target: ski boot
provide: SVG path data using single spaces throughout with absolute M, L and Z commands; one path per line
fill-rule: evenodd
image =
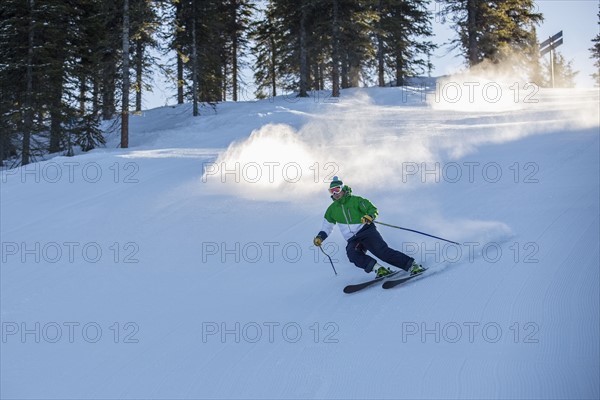
M 382 266 L 379 266 L 379 268 L 375 270 L 377 279 L 378 278 L 383 277 L 391 274 L 392 272 L 390 269 Z
M 418 274 L 424 271 L 426 269 L 421 266 L 423 265 L 417 264 L 414 260 L 408 272 L 411 276 L 414 275 Z

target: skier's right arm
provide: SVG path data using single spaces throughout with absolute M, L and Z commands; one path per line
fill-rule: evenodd
M 314 239 L 313 242 L 316 246 L 320 246 L 323 241 L 330 235 L 335 225 L 335 222 L 331 222 L 327 219 L 327 215 L 323 221 L 321 230 Z

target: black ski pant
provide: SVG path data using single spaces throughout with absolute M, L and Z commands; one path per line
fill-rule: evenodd
M 376 228 L 374 224 L 367 224 L 356 235 L 349 239 L 346 248 L 348 259 L 358 267 L 363 269 L 367 272 L 371 272 L 377 260 L 365 253 L 368 251 L 381 260 L 391 265 L 402 269 L 408 271 L 413 263 L 414 259 L 403 253 L 389 247 Z

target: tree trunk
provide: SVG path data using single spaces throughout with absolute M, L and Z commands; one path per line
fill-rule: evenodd
M 177 103 L 179 104 L 183 104 L 184 102 L 184 66 L 180 54 L 177 54 Z
M 469 66 L 473 66 L 479 63 L 477 36 L 478 11 L 477 7 L 480 0 L 467 0 L 467 24 L 468 46 L 468 56 Z
M 30 13 L 29 17 L 28 38 L 28 46 L 26 72 L 26 90 L 24 106 L 23 127 L 23 135 L 22 150 L 21 165 L 27 165 L 30 161 L 30 155 L 31 137 L 33 126 L 33 64 L 34 34 L 34 25 L 35 23 L 33 14 L 34 6 L 34 0 L 29 0 L 29 9 Z
M 135 111 L 139 113 L 142 109 L 143 80 L 143 66 L 144 56 L 143 58 L 144 47 L 140 39 L 136 43 L 136 66 L 135 64 L 136 72 L 136 100 Z
M 340 44 L 339 37 L 338 5 L 339 7 L 338 0 L 333 0 L 333 19 L 332 42 L 332 97 L 340 97 L 339 68 L 339 48 Z
M 341 59 L 341 87 L 342 89 L 349 88 L 349 73 L 348 50 L 344 48 L 342 48 L 343 53 Z
M 360 82 L 360 74 L 361 70 L 359 62 L 356 61 L 358 60 L 351 60 L 350 63 L 349 69 L 350 87 L 358 87 Z
M 238 39 L 237 16 L 237 0 L 231 0 L 232 10 L 233 26 L 234 26 L 232 38 L 232 88 L 233 92 L 232 94 L 234 103 L 238 101 Z
M 233 50 L 232 59 L 232 86 L 233 94 L 232 92 L 233 101 L 236 102 L 238 101 L 238 72 L 237 45 L 237 37 L 235 38 L 233 46 L 234 46 Z
M 403 57 L 401 52 L 397 52 L 396 55 L 396 85 L 394 85 L 399 87 L 404 85 L 404 72 Z
M 121 125 L 121 148 L 128 148 L 128 133 L 129 111 L 129 89 L 130 85 L 129 72 L 129 46 L 130 48 L 129 37 L 130 24 L 129 17 L 129 0 L 124 0 L 123 13 L 122 52 L 123 52 L 122 59 L 122 72 L 123 76 L 122 91 L 122 102 Z
M 307 16 L 306 15 L 306 5 L 302 5 L 301 8 L 300 33 L 300 72 L 299 97 L 308 97 L 308 62 L 307 39 L 306 28 L 305 28 Z
M 384 50 L 383 48 L 384 44 L 381 27 L 381 23 L 379 20 L 378 24 L 377 35 L 377 51 L 378 73 L 378 87 L 385 87 L 385 80 L 384 71 L 385 67 L 384 60 Z M 380 18 L 382 18 L 382 0 L 379 0 L 378 5 L 377 12 Z
M 273 98 L 277 96 L 277 91 L 276 82 L 277 84 L 276 74 L 277 56 L 275 40 L 272 34 L 270 39 L 271 51 L 271 60 L 270 62 L 271 76 L 272 96 Z
M 80 115 L 84 115 L 85 113 L 86 96 L 87 90 L 86 77 L 82 76 L 80 81 L 80 85 L 79 106 L 79 111 Z
M 384 59 L 383 42 L 383 38 L 379 33 L 377 36 L 378 47 L 377 51 L 378 73 L 378 87 L 385 87 L 385 66 Z
M 223 78 L 221 82 L 221 90 L 220 90 L 223 101 L 227 101 L 227 94 L 228 82 L 227 78 L 228 74 L 228 66 L 226 61 L 223 61 L 222 68 L 222 72 Z
M 115 70 L 116 66 L 111 53 L 107 52 L 105 55 L 105 59 L 103 63 L 102 75 L 101 98 L 102 96 L 101 106 L 103 119 L 108 120 L 114 117 L 115 113 Z
M 8 121 L 8 117 L 3 113 L 3 108 L 7 101 L 11 101 L 6 97 L 6 91 L 0 91 L 0 167 L 3 166 L 3 161 L 11 155 L 14 151 L 14 147 L 11 140 L 11 134 L 13 134 L 13 130 Z
M 176 39 L 177 43 L 176 47 L 177 53 L 177 67 L 176 65 L 177 73 L 177 104 L 184 104 L 184 65 L 183 61 L 181 57 L 181 49 L 182 35 L 180 31 L 179 23 L 182 18 L 182 2 L 178 0 L 175 4 L 176 10 L 177 28 Z
M 192 26 L 192 85 L 193 107 L 193 116 L 199 116 L 198 95 L 198 66 L 197 47 L 196 10 L 196 2 L 193 2 L 192 13 L 193 11 Z
M 107 120 L 114 118 L 116 113 L 116 106 L 115 97 L 116 91 L 117 59 L 116 55 L 118 50 L 117 44 L 112 39 L 113 35 L 107 35 L 110 37 L 104 39 L 100 46 L 102 53 L 100 64 L 101 76 L 99 84 L 99 95 L 102 119 Z M 109 16 L 117 14 L 117 10 L 112 2 L 105 2 L 105 11 L 108 16 L 105 16 L 105 22 L 112 23 L 114 19 Z M 114 35 L 115 40 L 119 35 Z
M 50 116 L 51 120 L 50 127 L 50 138 L 48 151 L 51 153 L 55 153 L 61 151 L 61 141 L 63 125 L 63 119 L 61 110 L 62 108 L 63 84 L 63 69 L 64 61 L 60 61 L 61 66 L 58 74 L 51 79 L 52 93 L 53 93 L 50 102 Z
M 55 153 L 61 151 L 60 141 L 62 134 L 62 120 L 61 116 L 60 109 L 57 109 L 56 98 L 50 112 L 51 123 L 50 121 L 50 132 L 49 153 Z
M 99 98 L 99 94 L 100 92 L 98 78 L 94 76 L 93 80 L 92 95 L 92 113 L 95 117 L 96 116 L 98 115 L 100 111 Z

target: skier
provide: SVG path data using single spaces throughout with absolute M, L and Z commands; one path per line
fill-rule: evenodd
M 322 228 L 313 241 L 315 246 L 321 246 L 322 242 L 330 235 L 336 223 L 347 242 L 346 251 L 348 259 L 367 273 L 375 271 L 377 277 L 383 277 L 393 272 L 389 269 L 378 264 L 376 259 L 366 254 L 367 250 L 383 261 L 401 269 L 412 275 L 422 272 L 425 268 L 415 263 L 414 259 L 403 253 L 388 247 L 373 223 L 378 214 L 377 208 L 367 199 L 353 195 L 350 187 L 344 184 L 336 175 L 330 185 L 329 190 L 333 202 L 325 212 Z

